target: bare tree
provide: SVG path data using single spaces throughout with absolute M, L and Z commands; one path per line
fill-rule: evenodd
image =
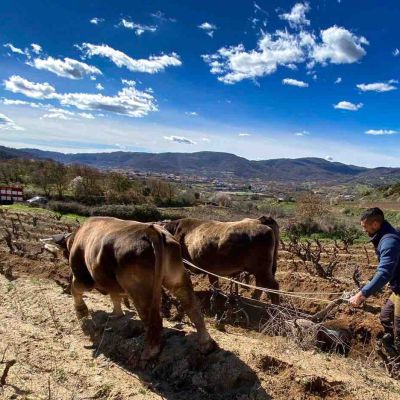
M 318 217 L 320 217 L 327 213 L 328 209 L 326 202 L 318 195 L 311 192 L 305 192 L 298 196 L 296 203 L 296 213 L 298 217 L 304 220 L 312 220 Z

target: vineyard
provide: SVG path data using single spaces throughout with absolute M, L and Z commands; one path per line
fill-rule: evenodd
M 293 238 L 281 242 L 277 273 L 277 279 L 283 292 L 280 306 L 272 306 L 267 297 L 256 298 L 254 290 L 221 280 L 219 288 L 211 287 L 206 277 L 192 273 L 194 287 L 205 313 L 210 333 L 219 345 L 218 350 L 206 356 L 199 354 L 195 345 L 194 330 L 187 320 L 174 321 L 176 304 L 165 293 L 163 349 L 159 357 L 144 370 L 138 370 L 133 361 L 143 345 L 142 325 L 134 309 L 125 307 L 125 316 L 118 319 L 110 317 L 112 305 L 109 298 L 97 292 L 86 294 L 92 317 L 81 326 L 76 319 L 69 291 L 69 268 L 61 252 L 46 250 L 40 239 L 56 234 L 74 230 L 79 221 L 68 220 L 55 214 L 20 212 L 0 209 L 0 372 L 1 378 L 0 397 L 7 399 L 188 399 L 234 399 L 243 400 L 280 399 L 400 399 L 400 383 L 395 379 L 396 374 L 377 353 L 377 341 L 381 332 L 378 314 L 388 292 L 369 299 L 362 309 L 351 309 L 344 299 L 373 275 L 377 262 L 372 246 L 341 241 L 301 240 Z M 254 284 L 252 277 L 242 274 L 237 280 L 250 285 Z

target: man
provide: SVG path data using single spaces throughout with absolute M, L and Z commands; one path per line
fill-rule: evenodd
M 356 308 L 363 303 L 368 297 L 378 292 L 388 283 L 393 292 L 389 298 L 381 311 L 380 318 L 381 323 L 385 330 L 385 334 L 382 340 L 386 348 L 394 351 L 400 354 L 400 233 L 387 222 L 381 209 L 374 207 L 366 210 L 361 217 L 361 226 L 371 239 L 375 249 L 379 264 L 372 280 L 365 285 L 358 293 L 349 299 L 349 303 Z

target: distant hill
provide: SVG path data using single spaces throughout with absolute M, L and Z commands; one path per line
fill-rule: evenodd
M 278 181 L 300 183 L 304 181 L 326 183 L 334 182 L 341 183 L 359 182 L 378 183 L 386 183 L 400 180 L 400 168 L 367 168 L 335 162 L 330 162 L 324 159 L 316 158 L 280 159 L 253 161 L 229 153 L 217 152 L 171 153 L 153 153 L 125 152 L 121 151 L 109 153 L 86 153 L 68 154 L 44 151 L 36 149 L 24 149 L 18 150 L 0 146 L 0 158 L 27 157 L 51 159 L 65 164 L 80 163 L 103 169 L 121 169 L 142 172 L 152 172 L 202 176 L 212 178 L 225 178 L 229 176 L 245 179 L 258 178 L 268 181 Z
M 4 146 L 0 146 L 0 161 L 3 160 L 11 159 L 16 158 L 40 158 L 40 156 L 33 155 L 28 152 L 23 152 L 25 151 L 21 150 L 10 148 Z

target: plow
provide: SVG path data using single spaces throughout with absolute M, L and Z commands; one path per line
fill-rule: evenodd
M 229 282 L 229 289 L 225 290 L 210 284 L 210 290 L 202 295 L 202 301 L 203 309 L 214 318 L 215 327 L 220 330 L 225 330 L 225 325 L 230 325 L 257 331 L 263 334 L 270 335 L 291 336 L 301 348 L 306 348 L 316 347 L 328 351 L 333 351 L 347 355 L 351 347 L 352 336 L 350 330 L 340 327 L 336 328 L 325 324 L 326 319 L 339 306 L 347 303 L 353 292 L 333 293 L 297 292 L 289 292 L 259 287 L 245 282 L 211 273 L 195 265 L 187 260 L 183 260 L 185 265 L 202 273 L 209 273 L 222 280 Z M 240 293 L 239 287 L 244 287 L 248 289 L 260 290 L 265 293 L 273 292 L 284 298 L 325 303 L 325 307 L 313 314 L 306 313 L 289 302 L 285 301 L 279 305 L 269 303 L 260 299 L 248 297 Z M 314 297 L 318 296 L 340 296 L 333 300 L 328 300 L 322 297 Z
M 225 326 L 229 325 L 256 331 L 269 336 L 281 336 L 290 337 L 303 350 L 315 348 L 328 352 L 333 352 L 348 356 L 352 347 L 353 333 L 349 327 L 335 326 L 335 321 L 329 320 L 329 316 L 335 313 L 339 306 L 347 304 L 349 300 L 361 286 L 359 267 L 355 269 L 353 277 L 357 290 L 332 293 L 300 292 L 289 292 L 258 287 L 248 283 L 248 277 L 244 277 L 245 282 L 231 278 L 220 276 L 209 272 L 195 265 L 187 260 L 183 260 L 189 270 L 196 270 L 202 273 L 208 273 L 222 280 L 229 282 L 229 288 L 224 290 L 211 284 L 208 293 L 200 294 L 204 311 L 213 317 L 215 328 L 225 332 Z M 279 305 L 273 304 L 254 298 L 248 297 L 240 293 L 239 287 L 244 287 L 248 289 L 260 290 L 265 293 L 272 291 L 285 299 L 299 299 L 326 304 L 323 308 L 312 314 L 305 312 L 299 307 L 294 306 L 292 302 L 285 300 Z M 396 379 L 400 379 L 400 355 L 394 354 L 385 347 L 382 340 L 378 340 L 374 350 L 381 360 L 384 367 L 390 376 Z M 332 300 L 328 300 L 326 296 L 337 296 Z

